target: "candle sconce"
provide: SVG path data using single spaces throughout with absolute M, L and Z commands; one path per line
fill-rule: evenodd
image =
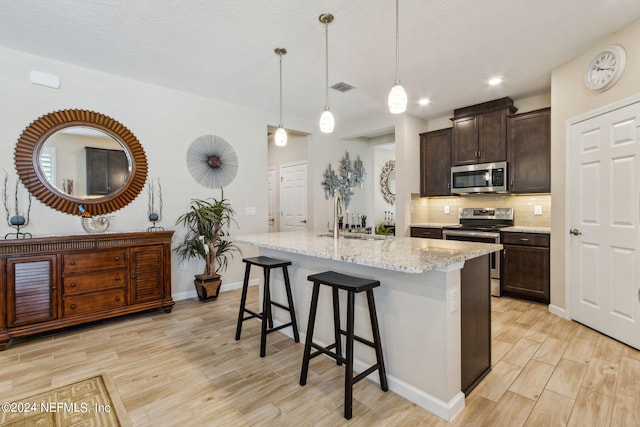
M 11 211 L 9 207 L 8 183 L 9 179 L 8 175 L 5 171 L 4 185 L 3 200 L 7 222 L 9 226 L 16 229 L 16 233 L 8 233 L 3 237 L 6 239 L 12 238 L 21 239 L 31 238 L 32 237 L 31 233 L 25 233 L 20 231 L 21 227 L 26 227 L 29 223 L 32 198 L 31 193 L 28 193 L 28 204 L 26 212 L 26 215 L 21 214 L 21 211 L 19 207 L 19 179 L 16 178 L 16 181 L 14 195 L 14 207 L 13 211 L 16 215 L 11 216 Z
M 147 184 L 148 198 L 148 212 L 147 212 L 149 221 L 151 221 L 153 225 L 147 228 L 147 231 L 164 231 L 164 228 L 155 224 L 162 219 L 162 210 L 163 206 L 161 185 L 159 177 L 156 181 L 157 185 L 155 184 L 154 179 L 150 179 Z M 157 198 L 159 204 L 157 210 L 156 208 L 155 203 Z

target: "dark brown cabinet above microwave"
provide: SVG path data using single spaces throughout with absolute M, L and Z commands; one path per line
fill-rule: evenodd
M 510 98 L 507 97 L 454 110 L 451 146 L 451 162 L 452 166 L 501 161 L 507 161 L 507 117 L 517 111 Z

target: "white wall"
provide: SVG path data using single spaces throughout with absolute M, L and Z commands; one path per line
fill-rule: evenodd
M 267 202 L 266 181 L 267 157 L 267 124 L 278 122 L 276 117 L 263 112 L 247 109 L 64 63 L 0 48 L 0 169 L 9 172 L 11 184 L 16 178 L 13 156 L 16 141 L 26 126 L 38 117 L 56 110 L 73 108 L 93 110 L 109 116 L 125 125 L 137 136 L 148 157 L 150 178 L 160 178 L 163 192 L 164 210 L 161 225 L 167 229 L 175 229 L 175 219 L 188 208 L 191 199 L 219 196 L 219 191 L 206 188 L 195 182 L 187 171 L 185 156 L 189 144 L 200 135 L 215 134 L 225 139 L 235 148 L 239 161 L 238 177 L 225 189 L 225 195 L 236 210 L 237 229 L 242 232 L 266 231 Z M 84 233 L 79 217 L 58 212 L 34 200 L 31 212 L 31 222 L 26 230 L 35 235 L 60 235 Z M 144 230 L 151 225 L 146 218 L 148 196 L 145 189 L 131 204 L 113 214 L 115 218 L 109 231 L 115 232 Z M 193 260 L 180 269 L 175 253 L 172 257 L 172 287 L 174 296 L 178 297 L 193 292 L 193 275 L 202 271 L 203 262 Z M 29 83 L 29 74 L 32 69 L 57 74 L 63 83 L 58 91 Z M 223 277 L 225 283 L 240 282 L 242 278 L 242 263 L 237 256 Z M 3 219 L 0 223 L 0 236 L 13 231 Z M 257 216 L 246 216 L 243 209 L 248 206 L 256 207 Z M 178 228 L 172 242 L 175 247 L 185 233 Z M 304 129 L 304 124 L 297 123 L 296 128 Z M 247 248 L 249 256 L 254 249 Z
M 552 71 L 551 102 L 551 165 L 552 187 L 551 248 L 551 304 L 560 309 L 566 308 L 565 287 L 566 240 L 570 226 L 566 218 L 571 190 L 567 193 L 565 178 L 566 148 L 568 142 L 565 135 L 567 122 L 569 120 L 618 101 L 640 93 L 640 30 L 640 19 L 595 44 L 589 49 Z M 594 54 L 611 44 L 621 44 L 627 52 L 627 61 L 626 70 L 617 84 L 607 91 L 600 93 L 589 91 L 583 82 L 584 71 Z

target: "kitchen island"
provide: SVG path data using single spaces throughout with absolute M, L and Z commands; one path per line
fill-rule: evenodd
M 377 236 L 343 236 L 338 239 L 313 233 L 269 233 L 234 236 L 235 242 L 258 246 L 262 255 L 291 260 L 290 274 L 299 329 L 303 338 L 307 327 L 312 284 L 306 279 L 308 275 L 329 270 L 379 280 L 382 284 L 374 290 L 389 386 L 391 390 L 447 420 L 452 419 L 464 406 L 464 390 L 469 390 L 490 370 L 489 254 L 501 249 L 501 245 L 443 240 Z M 333 332 L 330 290 L 321 288 L 313 340 L 324 345 L 333 343 Z M 357 295 L 355 318 L 356 335 L 372 336 L 365 295 Z M 373 350 L 358 344 L 355 349 L 355 371 L 364 370 L 375 361 Z M 272 271 L 272 296 L 274 300 L 285 301 L 283 279 L 280 271 Z M 274 309 L 274 322 L 285 323 L 284 312 Z M 377 375 L 369 375 L 369 379 L 378 382 Z M 288 327 L 282 333 L 291 334 Z M 466 358 L 474 358 L 469 365 Z

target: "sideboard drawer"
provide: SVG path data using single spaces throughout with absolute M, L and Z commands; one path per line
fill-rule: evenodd
M 88 313 L 96 312 L 118 307 L 126 306 L 126 289 L 115 289 L 98 293 L 94 293 L 81 296 L 73 296 L 64 298 L 64 317 Z
M 114 250 L 106 250 L 86 252 L 82 252 L 68 253 L 63 255 L 63 273 L 83 272 L 87 270 L 120 267 L 125 267 L 125 250 L 119 249 Z
M 73 276 L 67 276 L 63 277 L 63 294 L 65 295 L 77 293 L 97 291 L 113 288 L 123 287 L 127 286 L 127 273 L 125 269 L 120 269 L 107 271 Z

